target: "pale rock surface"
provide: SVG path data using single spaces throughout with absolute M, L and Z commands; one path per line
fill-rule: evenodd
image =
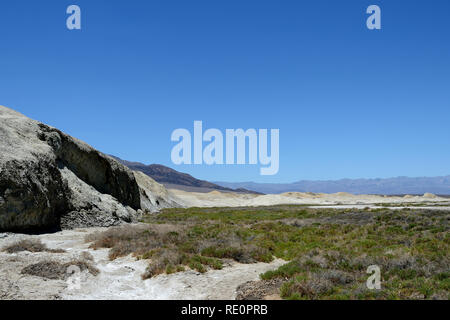
M 150 177 L 143 173 L 139 171 L 133 171 L 134 175 L 139 187 L 141 199 L 141 207 L 143 210 L 147 210 L 153 213 L 158 211 L 163 208 L 180 207 L 179 201 L 176 197 L 170 194 L 162 184 L 160 184 Z

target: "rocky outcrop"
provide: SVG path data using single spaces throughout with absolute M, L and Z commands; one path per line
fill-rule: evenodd
M 62 167 L 60 171 L 64 181 L 67 181 L 69 192 L 68 196 L 69 206 L 69 210 L 60 217 L 60 227 L 63 229 L 70 229 L 84 227 L 91 227 L 100 226 L 107 227 L 117 225 L 123 222 L 135 222 L 139 215 L 140 209 L 136 210 L 119 202 L 116 198 L 109 194 L 100 192 L 84 181 L 76 176 L 74 172 L 67 167 Z
M 134 173 L 124 165 L 84 143 L 54 128 L 30 119 L 19 113 L 0 105 L 0 231 L 25 231 L 92 226 L 110 226 L 125 222 L 131 222 L 137 219 L 142 210 L 154 211 L 158 209 L 157 196 L 152 194 L 152 189 L 146 184 L 144 197 L 143 188 L 139 186 Z M 176 202 L 166 202 L 158 200 L 163 206 L 176 206 Z M 154 198 L 154 202 L 149 201 Z
M 140 201 L 139 190 L 131 170 L 110 157 L 94 149 L 85 143 L 79 140 L 69 136 L 54 128 L 38 123 L 40 129 L 39 138 L 52 146 L 60 166 L 64 166 L 74 173 L 77 177 L 93 187 L 101 193 L 109 194 L 116 198 L 118 201 L 135 209 L 140 209 Z
M 37 154 L 35 159 L 31 161 L 16 159 L 4 162 L 4 153 L 0 150 L 0 230 L 19 231 L 46 228 L 55 228 L 58 224 L 58 218 L 60 214 L 66 212 L 69 205 L 67 200 L 68 188 L 53 160 Z M 0 128 L 0 132 L 2 132 L 4 128 Z
M 142 172 L 138 171 L 133 171 L 134 175 L 139 186 L 141 198 L 141 207 L 151 212 L 156 212 L 163 208 L 179 207 L 180 200 L 169 194 L 167 190 L 163 185 L 158 183 L 154 180 Z

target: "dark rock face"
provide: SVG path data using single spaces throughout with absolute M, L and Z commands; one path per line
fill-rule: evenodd
M 39 229 L 44 229 L 57 227 L 60 213 L 67 211 L 68 205 L 68 201 L 67 196 L 68 192 L 67 185 L 63 180 L 55 164 L 47 159 L 41 159 L 40 161 L 34 162 L 29 162 L 11 161 L 1 166 L 0 187 L 0 230 L 17 231 L 23 231 Z
M 132 171 L 115 160 L 94 149 L 83 142 L 69 136 L 56 129 L 30 119 L 10 109 L 0 106 L 0 231 L 18 231 L 41 230 L 63 227 L 68 228 L 87 226 L 108 226 L 135 220 L 138 215 L 136 210 L 141 209 L 140 190 Z
M 52 146 L 56 155 L 58 163 L 64 165 L 83 181 L 92 186 L 101 193 L 113 195 L 120 203 L 129 206 L 136 210 L 140 208 L 140 200 L 139 189 L 132 172 L 122 165 L 110 157 L 105 155 L 82 142 L 65 134 L 58 130 L 42 124 L 38 124 L 42 131 L 40 137 L 42 139 Z

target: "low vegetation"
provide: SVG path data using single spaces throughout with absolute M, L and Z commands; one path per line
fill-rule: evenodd
M 286 299 L 448 299 L 450 290 L 449 265 L 449 226 L 450 212 L 441 210 L 400 209 L 394 210 L 383 208 L 358 210 L 354 209 L 312 209 L 299 206 L 275 206 L 252 208 L 209 208 L 167 209 L 156 215 L 146 217 L 141 225 L 117 227 L 87 238 L 93 248 L 110 248 L 110 259 L 132 254 L 139 259 L 149 259 L 149 265 L 143 279 L 162 273 L 172 273 L 191 268 L 203 273 L 211 268 L 220 270 L 227 261 L 233 260 L 241 263 L 270 262 L 276 257 L 289 261 L 280 268 L 261 275 L 261 282 L 276 283 L 280 296 Z M 381 270 L 382 290 L 369 290 L 365 284 L 369 276 L 366 272 L 369 265 L 378 265 Z M 251 291 L 247 287 L 246 292 L 251 296 Z
M 90 273 L 95 276 L 99 274 L 99 270 L 91 265 L 88 261 L 82 260 L 76 260 L 65 263 L 56 262 L 56 261 L 45 260 L 28 266 L 24 268 L 21 272 L 23 274 L 37 276 L 49 279 L 56 280 L 65 280 L 72 275 L 71 271 L 71 267 L 75 267 L 82 272 L 86 270 Z
M 26 251 L 33 252 L 44 252 L 57 253 L 61 253 L 65 252 L 64 250 L 60 249 L 50 249 L 38 239 L 34 239 L 30 240 L 22 240 L 10 245 L 2 250 L 10 254 L 14 253 Z
M 450 206 L 450 202 L 441 202 L 443 201 L 435 202 L 431 202 L 427 201 L 429 202 L 411 202 L 391 203 L 378 203 L 374 204 L 375 206 L 382 207 L 406 207 L 410 208 L 419 207 L 448 207 Z

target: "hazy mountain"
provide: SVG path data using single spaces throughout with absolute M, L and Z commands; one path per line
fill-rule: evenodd
M 216 182 L 215 183 L 222 186 L 230 188 L 243 188 L 265 193 L 303 192 L 327 193 L 346 192 L 357 194 L 384 194 L 388 195 L 397 194 L 423 194 L 427 192 L 443 195 L 450 195 L 450 176 L 444 176 L 440 177 L 418 177 L 414 178 L 406 177 L 399 177 L 383 179 L 349 179 L 322 181 L 316 181 L 302 180 L 297 182 L 285 184 L 245 182 L 240 183 Z
M 209 192 L 213 190 L 241 192 L 244 193 L 254 193 L 254 192 L 240 188 L 230 188 L 222 186 L 203 180 L 197 179 L 188 174 L 180 172 L 166 166 L 156 164 L 146 165 L 142 163 L 123 160 L 117 157 L 111 156 L 129 168 L 135 171 L 140 171 L 154 179 L 156 181 L 164 185 L 169 188 L 180 189 L 187 191 L 204 192 Z
M 270 183 L 240 182 L 235 183 L 231 182 L 211 182 L 197 179 L 188 174 L 180 172 L 165 166 L 157 164 L 146 165 L 138 162 L 132 162 L 113 157 L 133 170 L 143 172 L 158 182 L 163 184 L 167 187 L 189 191 L 208 192 L 212 190 L 229 191 L 234 191 L 246 193 L 262 193 L 269 194 L 289 192 L 305 192 L 326 193 L 347 192 L 355 194 L 384 194 L 388 195 L 403 194 L 423 194 L 427 192 L 442 195 L 450 195 L 450 176 L 436 177 L 418 177 L 414 178 L 406 177 L 399 177 L 383 179 L 348 179 L 319 181 L 307 180 L 302 180 L 297 182 L 284 184 Z

